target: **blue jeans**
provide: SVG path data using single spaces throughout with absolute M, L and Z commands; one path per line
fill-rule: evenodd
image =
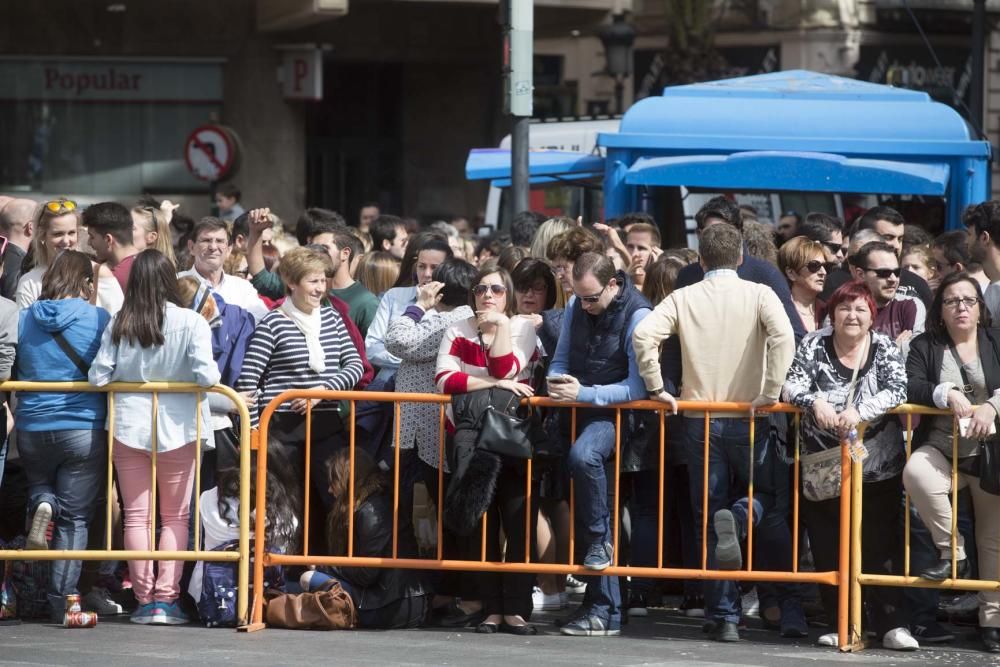
M 40 503 L 47 502 L 52 506 L 55 529 L 51 546 L 52 550 L 84 550 L 87 545 L 89 524 L 99 495 L 104 491 L 107 460 L 107 432 L 102 430 L 27 431 L 17 430 L 17 443 L 29 487 L 29 510 L 33 513 Z M 77 584 L 82 567 L 81 561 L 52 561 L 48 598 L 53 618 L 61 619 L 65 608 L 64 599 L 67 594 L 77 593 Z
M 739 418 L 716 418 L 710 420 L 708 462 L 709 469 L 708 490 L 708 520 L 707 535 L 701 535 L 705 464 L 704 443 L 705 427 L 703 418 L 685 418 L 686 443 L 697 552 L 700 558 L 703 539 L 707 539 L 707 569 L 717 569 L 715 550 L 717 539 L 711 520 L 717 510 L 733 509 L 740 535 L 746 535 L 749 504 L 746 497 L 738 498 L 737 489 L 747 488 L 751 466 L 749 440 L 749 420 Z M 771 453 L 768 446 L 768 418 L 762 416 L 756 420 L 754 458 L 754 497 L 753 518 L 755 527 L 768 515 L 775 502 Z M 735 581 L 703 581 L 706 619 L 736 623 L 740 620 L 740 593 Z
M 606 465 L 615 453 L 615 426 L 613 421 L 598 419 L 585 424 L 569 452 L 568 465 L 574 481 L 575 497 L 574 511 L 579 537 L 577 541 L 583 551 L 594 543 L 612 543 L 611 519 L 609 505 L 609 486 Z M 618 576 L 593 576 L 584 578 L 588 582 L 587 597 L 591 613 L 607 621 L 621 622 L 620 608 L 621 600 Z

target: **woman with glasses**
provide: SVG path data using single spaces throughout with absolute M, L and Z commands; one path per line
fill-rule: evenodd
M 784 243 L 778 251 L 778 265 L 788 282 L 791 292 L 793 304 L 807 332 L 811 332 L 819 328 L 825 314 L 825 304 L 819 297 L 823 290 L 828 273 L 836 268 L 832 253 L 820 242 L 814 241 L 804 236 L 797 236 Z
M 913 452 L 905 467 L 903 481 L 913 504 L 939 550 L 940 558 L 935 565 L 920 572 L 918 576 L 933 581 L 966 577 L 970 571 L 964 537 L 960 533 L 954 536 L 957 545 L 953 561 L 951 545 L 954 508 L 951 504 L 953 466 L 957 461 L 959 489 L 968 487 L 973 500 L 979 579 L 1000 579 L 1000 522 L 1000 498 L 984 490 L 980 482 L 980 454 L 982 443 L 996 442 L 996 426 L 1000 405 L 1000 331 L 990 328 L 990 316 L 977 281 L 965 271 L 946 275 L 942 281 L 929 313 L 927 332 L 911 341 L 907 365 L 909 402 L 949 410 L 959 419 L 959 437 L 956 445 L 953 435 L 954 422 L 951 415 L 923 417 L 913 437 Z M 979 595 L 979 620 L 981 640 L 986 651 L 1000 654 L 1000 592 L 982 591 Z
M 444 506 L 444 523 L 462 538 L 465 557 L 476 561 L 480 556 L 483 514 L 486 521 L 486 560 L 524 562 L 529 526 L 525 526 L 526 496 L 526 460 L 476 450 L 481 416 L 488 405 L 508 413 L 516 409 L 521 398 L 533 395 L 534 390 L 530 383 L 537 358 L 537 342 L 534 326 L 527 320 L 514 316 L 514 286 L 508 273 L 501 269 L 481 270 L 474 281 L 469 302 L 475 315 L 451 326 L 445 333 L 437 356 L 436 381 L 439 392 L 454 395 L 448 417 L 452 427 L 455 460 Z M 477 633 L 506 632 L 521 635 L 536 635 L 537 630 L 526 622 L 532 611 L 533 574 L 483 573 L 475 575 L 481 603 L 461 601 L 452 614 L 466 617 L 469 623 L 478 622 Z M 506 551 L 500 535 L 506 536 Z
M 27 308 L 39 298 L 42 290 L 43 277 L 58 254 L 64 250 L 79 250 L 80 227 L 79 208 L 73 200 L 61 198 L 44 203 L 36 219 L 35 232 L 32 238 L 31 255 L 35 266 L 19 278 L 15 299 L 19 308 Z M 103 308 L 113 315 L 121 309 L 124 297 L 118 282 L 105 266 L 94 263 L 94 272 L 97 278 L 97 288 L 90 297 L 91 303 Z

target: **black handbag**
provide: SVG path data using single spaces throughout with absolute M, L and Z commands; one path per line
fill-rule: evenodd
M 489 390 L 489 401 L 483 410 L 478 423 L 479 434 L 476 441 L 476 448 L 504 456 L 520 459 L 532 459 L 532 437 L 535 430 L 533 423 L 533 416 L 529 414 L 522 416 L 518 414 L 520 408 L 511 409 L 519 397 L 512 392 L 506 392 L 510 397 L 505 407 L 501 409 L 494 404 L 494 388 Z

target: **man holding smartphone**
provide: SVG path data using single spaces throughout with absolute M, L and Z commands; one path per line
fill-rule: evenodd
M 549 394 L 554 400 L 604 406 L 645 398 L 646 394 L 631 341 L 636 325 L 651 312 L 650 304 L 633 285 L 625 272 L 616 271 L 610 258 L 598 253 L 584 253 L 575 262 L 572 271 L 573 297 L 569 303 L 548 377 Z M 596 407 L 578 410 L 577 438 L 568 456 L 568 465 L 573 478 L 578 541 L 584 551 L 582 563 L 587 569 L 603 571 L 613 563 L 612 526 L 608 500 L 609 486 L 605 465 L 615 454 L 615 411 Z M 618 578 L 613 576 L 590 577 L 584 602 L 561 628 L 563 634 L 574 636 L 611 636 L 620 634 L 621 600 Z

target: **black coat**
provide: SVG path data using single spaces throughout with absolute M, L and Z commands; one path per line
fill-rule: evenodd
M 334 570 L 335 574 L 352 585 L 358 595 L 357 605 L 360 610 L 379 609 L 401 599 L 427 594 L 428 590 L 417 571 L 409 569 L 391 568 L 341 567 Z M 391 557 L 393 528 L 391 496 L 384 492 L 369 497 L 356 508 L 354 519 L 354 557 Z
M 934 407 L 933 394 L 935 387 L 940 384 L 940 374 L 944 354 L 947 353 L 949 341 L 926 331 L 911 341 L 906 366 L 908 380 L 907 391 L 907 402 Z M 978 331 L 978 349 L 989 395 L 1000 387 L 1000 329 L 980 327 Z M 926 440 L 931 423 L 930 419 L 923 419 L 914 433 L 914 442 L 919 443 Z

